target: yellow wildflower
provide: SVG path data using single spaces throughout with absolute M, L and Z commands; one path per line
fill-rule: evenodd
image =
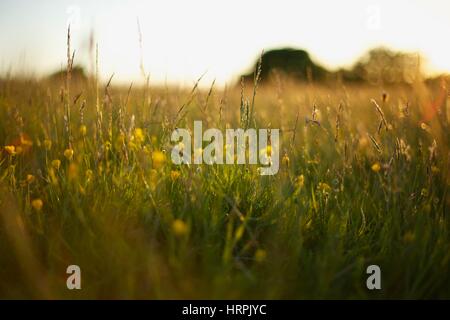
M 38 199 L 35 199 L 31 201 L 31 205 L 36 211 L 40 211 L 42 209 L 43 205 L 43 201 L 41 199 L 37 198 Z
M 375 172 L 379 172 L 381 168 L 380 164 L 377 162 L 375 163 L 371 166 L 371 170 Z
M 136 128 L 134 131 L 134 139 L 139 143 L 143 143 L 145 139 L 145 136 L 143 130 L 140 128 Z
M 45 139 L 43 143 L 46 150 L 50 150 L 52 146 L 52 141 L 48 139 Z
M 111 149 L 112 145 L 111 142 L 107 141 L 105 141 L 104 146 L 106 151 L 112 150 Z
M 26 177 L 26 181 L 29 185 L 30 184 L 35 181 L 35 176 L 31 174 L 28 174 Z
M 88 181 L 92 180 L 94 175 L 92 170 L 88 169 L 89 170 L 86 170 L 85 174 Z
M 297 177 L 296 182 L 296 187 L 299 189 L 303 187 L 304 185 L 304 176 L 302 173 L 301 175 Z
M 282 164 L 285 166 L 289 166 L 290 162 L 290 160 L 287 154 L 284 154 L 284 155 L 282 159 Z
M 331 187 L 326 183 L 321 182 L 318 184 L 318 188 L 322 193 L 326 194 L 330 192 L 331 191 Z
M 5 146 L 4 149 L 9 155 L 14 155 L 16 153 L 15 146 L 13 145 L 7 145 L 9 146 Z
M 358 143 L 359 148 L 363 149 L 367 147 L 369 143 L 368 139 L 367 138 L 363 136 L 364 137 L 359 138 Z
M 78 167 L 75 163 L 71 163 L 69 166 L 68 171 L 68 178 L 69 180 L 73 180 L 73 179 L 77 178 L 78 174 Z
M 55 168 L 57 170 L 60 168 L 61 162 L 59 159 L 55 159 L 53 160 L 52 160 L 51 164 L 53 168 Z
M 175 219 L 172 224 L 172 230 L 177 237 L 181 237 L 186 235 L 188 232 L 188 227 L 186 223 L 180 219 Z
M 33 142 L 30 140 L 29 140 L 27 136 L 23 134 L 21 134 L 20 137 L 20 144 L 24 146 L 29 147 L 33 145 Z
M 165 161 L 165 154 L 160 151 L 154 151 L 152 154 L 152 158 L 153 168 L 157 169 L 162 167 Z
M 87 132 L 87 127 L 85 125 L 81 125 L 79 129 L 79 132 L 81 136 L 85 136 Z
M 64 156 L 69 160 L 71 160 L 73 156 L 74 152 L 73 149 L 69 148 L 64 151 Z
M 428 196 L 428 190 L 425 188 L 424 187 L 421 191 L 421 196 L 426 197 Z
M 420 125 L 421 129 L 425 131 L 430 132 L 431 130 L 429 126 L 425 123 L 422 122 Z
M 171 178 L 173 182 L 174 181 L 177 180 L 180 176 L 181 175 L 180 171 L 176 170 L 172 170 L 170 176 L 171 174 Z

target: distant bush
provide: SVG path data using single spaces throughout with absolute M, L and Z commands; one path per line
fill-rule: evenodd
M 79 66 L 73 66 L 72 70 L 71 71 L 71 80 L 75 82 L 80 81 L 85 82 L 88 78 L 88 77 L 83 67 Z M 65 69 L 58 71 L 51 74 L 48 78 L 50 80 L 61 81 L 65 79 L 66 75 L 66 69 Z
M 350 71 L 342 71 L 343 80 L 350 81 L 363 81 L 375 84 L 394 84 L 411 83 L 421 77 L 420 64 L 420 57 L 416 54 L 405 53 L 399 52 L 395 52 L 385 48 L 376 48 L 371 50 L 358 61 Z
M 323 81 L 329 73 L 326 69 L 312 61 L 307 51 L 290 48 L 284 48 L 269 51 L 264 53 L 261 58 L 261 82 L 265 82 L 269 80 L 271 75 L 276 72 L 282 74 L 300 81 L 304 81 L 308 80 L 313 81 Z M 259 62 L 256 62 L 251 72 L 247 74 L 243 75 L 245 81 L 252 81 L 254 76 L 254 70 L 257 70 Z
M 402 84 L 409 84 L 421 77 L 420 62 L 420 57 L 416 54 L 397 52 L 384 48 L 376 48 L 369 51 L 349 69 L 343 69 L 333 72 L 314 62 L 306 51 L 292 48 L 285 48 L 281 49 L 271 50 L 262 55 L 261 70 L 261 75 L 260 79 L 263 84 L 270 79 L 271 75 L 276 73 L 284 75 L 297 81 L 322 82 L 334 81 L 339 79 L 345 82 L 362 82 L 379 85 Z M 252 81 L 259 62 L 256 62 L 251 72 L 242 76 L 245 81 Z

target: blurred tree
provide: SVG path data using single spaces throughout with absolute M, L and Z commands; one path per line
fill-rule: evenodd
M 396 52 L 380 47 L 371 50 L 358 61 L 350 71 L 340 70 L 343 81 L 365 81 L 374 84 L 385 85 L 389 84 L 412 83 L 421 78 L 420 61 L 420 56 L 415 54 Z
M 83 67 L 79 66 L 73 66 L 72 70 L 71 71 L 71 80 L 75 82 L 80 81 L 85 81 L 87 80 L 87 76 L 85 71 Z M 59 71 L 52 73 L 49 77 L 50 80 L 63 81 L 65 81 L 64 80 L 66 76 L 66 69 L 64 69 Z
M 284 49 L 279 49 L 267 51 L 262 55 L 261 72 L 261 82 L 263 83 L 269 80 L 271 75 L 275 72 L 286 75 L 296 80 L 305 81 L 305 80 L 312 81 L 323 81 L 329 73 L 329 71 L 313 62 L 307 52 L 303 50 L 288 48 L 282 48 Z M 253 81 L 255 69 L 257 70 L 259 62 L 256 62 L 251 72 L 247 74 L 243 75 L 245 81 Z

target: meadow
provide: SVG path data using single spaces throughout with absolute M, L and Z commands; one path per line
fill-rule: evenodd
M 168 299 L 229 298 L 317 299 L 450 298 L 449 146 L 448 90 L 445 81 L 433 87 L 420 80 L 410 85 L 387 87 L 363 85 L 295 83 L 281 76 L 270 84 L 221 87 L 202 83 L 191 88 L 152 85 L 115 86 L 113 78 L 103 83 L 92 76 L 85 80 L 71 79 L 69 55 L 69 72 L 60 79 L 35 79 L 3 78 L 0 83 L 0 298 Z M 204 126 L 222 129 L 243 127 L 280 128 L 280 171 L 274 176 L 260 176 L 256 165 L 174 165 L 170 158 L 170 134 L 175 127 L 192 129 L 194 120 L 202 120 Z M 382 275 L 382 290 L 366 289 L 366 267 L 372 264 L 380 265 Z M 73 263 L 81 267 L 83 290 L 68 290 L 66 268 Z

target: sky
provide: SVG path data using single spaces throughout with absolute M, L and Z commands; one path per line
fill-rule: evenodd
M 141 57 L 146 72 L 150 74 L 150 81 L 161 83 L 176 83 L 189 86 L 204 73 L 203 84 L 215 80 L 219 85 L 235 81 L 240 74 L 249 70 L 262 50 L 288 46 L 307 50 L 315 61 L 331 69 L 350 66 L 372 47 L 385 46 L 397 50 L 421 53 L 426 59 L 424 63 L 425 72 L 430 75 L 450 71 L 450 0 L 344 0 L 340 1 L 324 0 L 305 1 L 275 0 L 224 0 L 157 0 L 137 1 L 101 0 L 97 1 L 79 0 L 0 0 L 0 73 L 23 73 L 41 76 L 62 68 L 66 62 L 66 45 L 67 25 L 71 24 L 72 46 L 75 51 L 75 64 L 80 64 L 91 70 L 95 52 L 90 51 L 90 34 L 98 45 L 100 74 L 105 80 L 114 72 L 114 80 L 121 82 L 139 81 L 143 79 L 140 70 Z

